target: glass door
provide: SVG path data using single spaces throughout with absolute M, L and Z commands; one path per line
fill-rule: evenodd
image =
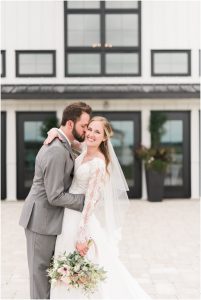
M 165 198 L 187 198 L 191 196 L 190 175 L 190 112 L 165 112 L 167 119 L 164 127 L 166 131 L 161 140 L 161 144 L 165 146 L 174 148 L 174 153 L 172 154 L 172 158 L 173 162 L 169 165 L 165 179 Z
M 113 130 L 114 134 L 111 140 L 114 147 L 115 152 L 118 158 L 122 168 L 128 184 L 129 190 L 128 194 L 129 198 L 141 198 L 141 166 L 139 162 L 135 160 L 134 151 L 135 146 L 140 144 L 140 123 L 141 121 L 139 112 L 98 112 L 93 115 L 101 115 L 106 117 L 111 123 Z
M 2 200 L 6 198 L 6 112 L 1 112 L 1 198 Z
M 45 138 L 42 133 L 41 129 L 44 124 L 53 117 L 56 117 L 56 112 L 50 112 L 18 112 L 17 115 L 17 199 L 25 199 L 31 187 L 34 175 L 35 163 L 35 158 L 38 152 L 42 145 Z

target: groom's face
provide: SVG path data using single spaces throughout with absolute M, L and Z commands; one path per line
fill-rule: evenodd
M 83 112 L 80 118 L 80 119 L 75 122 L 72 130 L 72 134 L 77 141 L 82 142 L 85 140 L 85 135 L 90 118 L 90 117 L 87 113 Z

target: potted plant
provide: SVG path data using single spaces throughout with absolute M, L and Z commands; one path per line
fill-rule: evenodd
M 136 156 L 144 162 L 145 168 L 146 179 L 148 200 L 156 202 L 157 201 L 162 201 L 163 197 L 164 184 L 165 174 L 168 166 L 172 160 L 172 155 L 173 149 L 169 147 L 165 147 L 159 144 L 162 136 L 165 132 L 165 130 L 163 126 L 166 120 L 165 114 L 158 112 L 152 112 L 150 119 L 149 129 L 151 136 L 151 147 L 147 147 L 142 145 L 135 150 Z

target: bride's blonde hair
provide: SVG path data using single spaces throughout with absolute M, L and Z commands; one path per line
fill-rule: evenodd
M 99 116 L 95 116 L 90 120 L 89 124 L 94 121 L 101 121 L 103 123 L 104 135 L 104 136 L 106 139 L 107 140 L 103 141 L 102 142 L 99 147 L 99 148 L 103 154 L 105 158 L 106 166 L 106 168 L 107 172 L 108 172 L 107 168 L 110 162 L 110 159 L 108 145 L 108 139 L 113 135 L 113 131 L 111 126 L 109 122 L 105 117 Z

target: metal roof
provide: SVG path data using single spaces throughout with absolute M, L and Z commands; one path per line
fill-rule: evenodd
M 36 84 L 32 85 L 28 84 L 26 85 L 1 85 L 1 98 L 4 99 L 74 99 L 117 99 L 154 98 L 160 99 L 161 98 L 200 98 L 200 84 L 106 84 L 86 84 L 74 84 L 76 85 L 68 84 L 60 85 L 54 84 L 42 85 Z

